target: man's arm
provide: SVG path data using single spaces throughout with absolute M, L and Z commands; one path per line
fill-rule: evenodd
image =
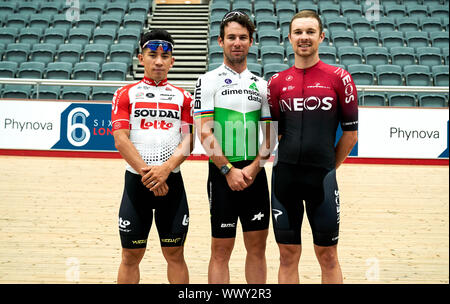
M 170 173 L 176 168 L 181 165 L 190 154 L 193 149 L 193 136 L 192 132 L 187 134 L 183 134 L 183 139 L 177 147 L 171 157 L 165 162 L 159 166 L 146 166 L 141 170 L 145 173 L 142 178 L 142 181 L 146 187 L 152 191 L 165 183 Z M 153 185 L 152 182 L 156 182 Z
M 196 129 L 201 143 L 205 150 L 207 154 L 213 162 L 219 169 L 223 166 L 229 163 L 228 158 L 224 155 L 222 150 L 217 140 L 214 135 L 212 130 L 214 125 L 214 117 L 203 117 L 195 119 L 195 123 Z M 226 176 L 228 184 L 233 191 L 239 191 L 244 189 L 248 186 L 244 178 L 252 178 L 249 176 L 245 176 L 241 169 L 233 167 Z
M 146 172 L 142 169 L 148 166 L 147 165 L 129 138 L 130 132 L 128 129 L 119 129 L 115 130 L 113 134 L 115 142 L 115 146 L 125 161 L 135 170 L 142 176 L 144 176 Z M 160 189 L 153 191 L 157 197 L 159 196 L 167 194 L 168 188 L 167 184 L 163 183 L 166 185 L 161 185 Z
M 353 148 L 356 143 L 358 138 L 357 131 L 343 131 L 343 133 L 337 144 L 335 149 L 336 161 L 336 170 L 342 164 L 349 154 Z

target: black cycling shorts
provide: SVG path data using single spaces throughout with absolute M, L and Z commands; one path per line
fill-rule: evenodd
M 270 218 L 270 199 L 266 174 L 264 168 L 258 173 L 253 183 L 247 188 L 241 191 L 234 191 L 229 187 L 225 176 L 222 175 L 219 170 L 214 164 L 210 162 L 207 188 L 210 206 L 212 238 L 234 238 L 236 235 L 236 227 L 238 218 L 239 218 L 244 232 L 252 231 L 256 231 L 268 229 Z M 241 169 L 250 164 L 251 161 L 232 162 L 234 167 Z
M 320 246 L 331 246 L 337 244 L 339 233 L 340 211 L 339 195 L 335 169 L 329 170 L 313 167 L 308 167 L 289 164 L 279 162 L 273 167 L 272 178 L 272 215 L 274 232 L 277 243 L 284 244 L 301 244 L 301 229 L 304 211 L 305 208 L 312 231 L 313 239 L 314 244 Z
M 119 213 L 119 229 L 122 247 L 125 248 L 145 248 L 152 223 L 154 210 L 155 221 L 162 247 L 170 247 L 183 246 L 188 230 L 189 216 L 188 205 L 185 190 L 181 173 L 170 173 L 166 182 L 169 188 L 168 192 L 165 196 L 157 197 L 147 188 L 142 184 L 140 175 L 126 171 L 125 176 L 125 183 L 123 195 Z

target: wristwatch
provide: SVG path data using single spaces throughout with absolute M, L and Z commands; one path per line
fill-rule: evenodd
M 220 172 L 224 175 L 228 174 L 231 169 L 234 166 L 230 163 L 226 163 L 228 164 L 224 165 L 220 168 Z

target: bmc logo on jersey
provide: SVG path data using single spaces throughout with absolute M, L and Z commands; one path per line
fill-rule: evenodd
M 282 112 L 289 111 L 302 111 L 304 110 L 313 111 L 318 109 L 326 111 L 330 110 L 332 107 L 332 103 L 334 99 L 331 97 L 326 97 L 322 98 L 311 96 L 305 99 L 303 98 L 296 98 L 284 100 L 280 100 L 280 108 Z

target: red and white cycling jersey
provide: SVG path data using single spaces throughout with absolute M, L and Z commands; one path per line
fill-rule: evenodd
M 192 132 L 193 114 L 193 100 L 189 92 L 168 83 L 166 79 L 157 83 L 145 76 L 141 81 L 119 88 L 114 95 L 112 105 L 112 115 L 111 113 L 113 131 L 121 129 L 130 129 L 130 140 L 139 152 L 143 160 L 149 165 L 160 165 L 169 159 L 180 142 L 182 133 L 187 133 Z M 136 174 L 138 173 L 128 164 L 127 170 Z M 173 172 L 178 172 L 180 168 L 176 168 Z

